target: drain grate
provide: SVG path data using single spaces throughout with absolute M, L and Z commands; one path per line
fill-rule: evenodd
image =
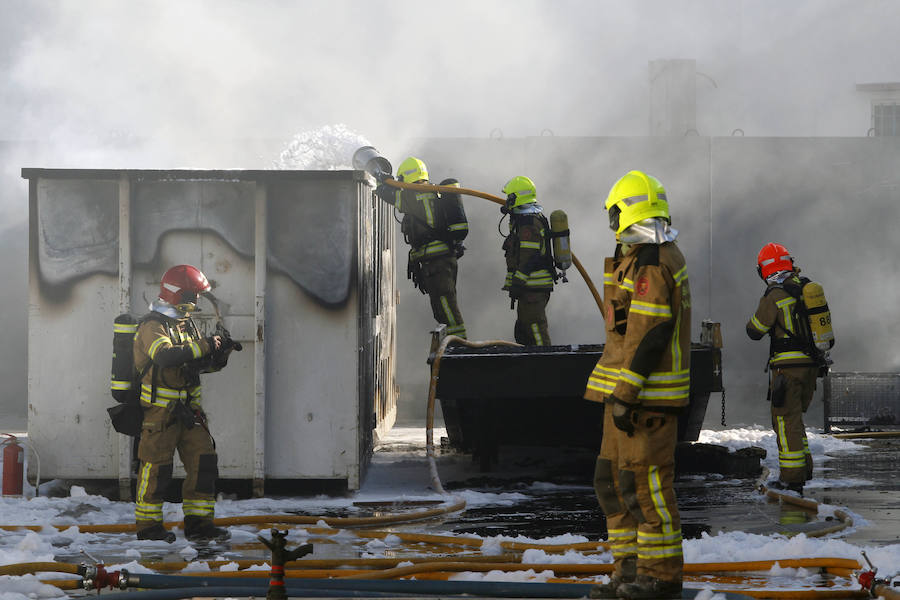
M 843 431 L 894 430 L 900 429 L 900 373 L 831 372 L 824 380 L 825 431 L 839 430 Z

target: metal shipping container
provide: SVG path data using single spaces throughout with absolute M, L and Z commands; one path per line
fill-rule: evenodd
M 322 480 L 358 490 L 373 447 L 373 436 L 390 428 L 397 413 L 393 361 L 395 342 L 394 222 L 388 207 L 374 199 L 371 179 L 361 171 L 301 171 L 93 170 L 25 168 L 21 176 L 29 181 L 28 433 L 40 456 L 41 478 L 119 480 L 120 492 L 127 495 L 132 467 L 132 440 L 112 430 L 105 408 L 114 404 L 109 391 L 113 318 L 121 312 L 142 316 L 158 293 L 161 275 L 172 265 L 186 263 L 199 267 L 213 283 L 215 294 L 223 303 L 224 322 L 244 350 L 232 354 L 226 370 L 203 376 L 203 400 L 217 444 L 221 480 L 251 480 L 254 494 L 262 495 L 265 483 Z M 212 306 L 202 299 L 194 320 L 208 333 L 216 327 Z M 176 455 L 176 476 L 184 475 Z

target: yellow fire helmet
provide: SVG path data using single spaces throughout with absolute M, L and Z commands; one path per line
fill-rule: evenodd
M 605 204 L 610 220 L 610 227 L 617 235 L 633 224 L 652 217 L 661 217 L 670 222 L 669 210 L 665 190 L 662 184 L 654 177 L 641 171 L 633 170 L 622 177 L 612 186 Z
M 502 190 L 507 196 L 507 202 L 506 206 L 510 209 L 536 202 L 536 186 L 530 178 L 523 176 L 517 176 L 508 181 Z
M 397 170 L 397 179 L 402 182 L 412 183 L 428 180 L 428 172 L 425 163 L 416 157 L 409 157 L 400 163 Z

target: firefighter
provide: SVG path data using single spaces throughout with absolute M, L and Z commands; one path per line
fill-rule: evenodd
M 227 530 L 214 526 L 215 488 L 218 473 L 216 449 L 201 402 L 200 373 L 216 371 L 223 367 L 232 348 L 218 335 L 202 337 L 189 315 L 197 309 L 198 296 L 212 289 L 202 271 L 190 265 L 177 265 L 166 271 L 161 281 L 159 296 L 150 305 L 150 313 L 143 317 L 135 335 L 134 348 L 134 366 L 141 374 L 140 402 L 144 412 L 138 452 L 140 463 L 136 491 L 135 515 L 138 539 L 174 542 L 175 535 L 163 526 L 163 502 L 166 489 L 172 478 L 174 451 L 178 451 L 186 473 L 182 488 L 185 538 L 192 541 L 221 540 L 231 537 Z
M 551 250 L 550 227 L 541 207 L 536 201 L 536 187 L 532 180 L 524 176 L 515 176 L 502 189 L 507 198 L 506 204 L 501 209 L 501 213 L 510 215 L 509 232 L 502 246 L 505 253 L 507 271 L 503 290 L 508 291 L 512 305 L 517 305 L 517 318 L 514 329 L 515 341 L 521 344 L 542 346 L 551 344 L 546 313 L 546 308 L 554 285 L 555 271 Z
M 375 191 L 377 195 L 402 213 L 401 231 L 410 248 L 406 275 L 423 294 L 428 294 L 434 318 L 446 325 L 446 334 L 466 338 L 466 330 L 463 317 L 458 306 L 456 289 L 458 258 L 462 257 L 465 249 L 463 242 L 468 233 L 468 224 L 463 205 L 459 194 L 453 194 L 395 188 L 382 181 Z M 418 158 L 408 157 L 398 166 L 397 180 L 403 182 L 429 184 L 427 166 Z M 457 179 L 445 179 L 439 184 L 460 187 Z
M 812 478 L 813 462 L 808 446 L 803 417 L 812 400 L 819 368 L 800 310 L 803 305 L 801 289 L 808 279 L 800 277 L 793 258 L 783 245 L 769 242 L 759 251 L 757 263 L 757 273 L 765 282 L 767 287 L 755 313 L 746 324 L 747 335 L 754 340 L 762 339 L 767 333 L 770 337 L 770 354 L 767 368 L 770 373 L 768 396 L 771 403 L 772 426 L 775 432 L 779 456 L 780 479 L 771 483 L 772 487 L 791 490 L 802 494 L 804 483 Z
M 606 342 L 602 355 L 588 379 L 584 398 L 604 403 L 603 435 L 593 482 L 600 507 L 605 514 L 615 569 L 609 583 L 592 587 L 592 598 L 681 598 L 683 561 L 680 520 L 674 489 L 674 461 L 679 411 L 689 403 L 690 371 L 690 293 L 685 260 L 675 241 L 678 231 L 672 228 L 665 190 L 657 179 L 641 171 L 630 171 L 613 185 L 605 204 L 617 243 L 613 256 L 604 260 L 604 299 Z

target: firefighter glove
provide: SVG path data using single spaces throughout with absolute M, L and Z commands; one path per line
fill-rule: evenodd
M 392 187 L 384 183 L 380 183 L 377 187 L 375 191 L 376 195 L 382 200 L 394 206 L 395 202 L 395 189 Z
M 509 287 L 509 297 L 514 300 L 520 299 L 523 294 L 525 290 L 525 286 L 520 284 L 514 283 Z
M 620 400 L 615 395 L 610 395 L 606 402 L 612 406 L 613 420 L 616 428 L 626 433 L 630 437 L 634 435 L 635 429 L 635 423 L 637 419 L 637 415 L 636 411 L 637 405 L 626 403 Z

